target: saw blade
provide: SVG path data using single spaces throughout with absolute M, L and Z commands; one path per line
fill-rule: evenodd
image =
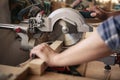
M 78 32 L 77 30 L 77 26 L 71 24 L 65 21 L 61 20 L 60 20 L 56 22 L 53 28 L 53 30 L 49 35 L 49 39 L 50 41 L 61 40 L 64 42 L 64 46 L 70 46 L 75 44 L 83 38 L 83 32 Z

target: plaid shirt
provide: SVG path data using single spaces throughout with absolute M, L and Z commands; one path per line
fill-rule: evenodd
M 98 32 L 101 37 L 110 48 L 111 49 L 114 51 L 119 50 L 120 52 L 120 15 L 116 16 L 111 17 L 107 20 L 102 23 L 97 29 Z

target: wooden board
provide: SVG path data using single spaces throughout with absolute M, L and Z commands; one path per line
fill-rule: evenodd
M 23 68 L 17 67 L 8 66 L 4 65 L 0 65 L 0 73 L 3 74 L 7 75 L 11 75 L 10 80 L 23 80 L 26 76 L 28 73 L 28 68 L 26 67 Z
M 98 79 L 94 79 L 90 78 L 80 77 L 68 75 L 56 73 L 50 72 L 46 72 L 45 74 L 41 76 L 41 77 L 36 75 L 30 76 L 29 75 L 27 79 L 24 80 L 100 80 Z

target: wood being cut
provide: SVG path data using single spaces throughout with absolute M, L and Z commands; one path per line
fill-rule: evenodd
M 47 67 L 47 66 L 43 60 L 39 59 L 35 59 L 33 60 L 29 63 L 30 73 L 33 74 L 37 75 L 41 75 Z M 57 52 L 60 52 L 63 44 L 63 41 L 57 41 L 53 42 L 50 46 L 51 48 Z

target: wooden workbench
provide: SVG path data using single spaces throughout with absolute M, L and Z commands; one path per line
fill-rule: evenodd
M 31 75 L 29 74 L 29 70 L 27 68 L 13 67 L 4 65 L 0 65 L 0 72 L 3 72 L 5 74 L 13 74 L 14 75 L 13 78 L 9 79 L 11 80 L 15 79 L 16 80 L 97 80 L 99 79 L 94 79 L 90 78 L 80 77 L 68 75 L 62 74 L 51 72 L 46 72 L 42 75 L 41 76 L 39 75 Z
M 62 74 L 50 72 L 44 72 L 44 68 L 46 68 L 46 66 L 42 60 L 38 59 L 33 59 L 35 60 L 31 60 L 30 63 L 28 59 L 27 63 L 25 62 L 24 64 L 26 65 L 19 67 L 15 67 L 3 65 L 0 65 L 0 73 L 4 74 L 5 75 L 12 75 L 10 76 L 4 76 L 6 77 L 10 80 L 94 80 L 96 79 L 82 77 L 78 77 L 69 75 Z M 57 51 L 62 51 L 60 50 L 62 46 L 62 41 L 55 41 L 54 43 L 50 45 L 51 48 Z

